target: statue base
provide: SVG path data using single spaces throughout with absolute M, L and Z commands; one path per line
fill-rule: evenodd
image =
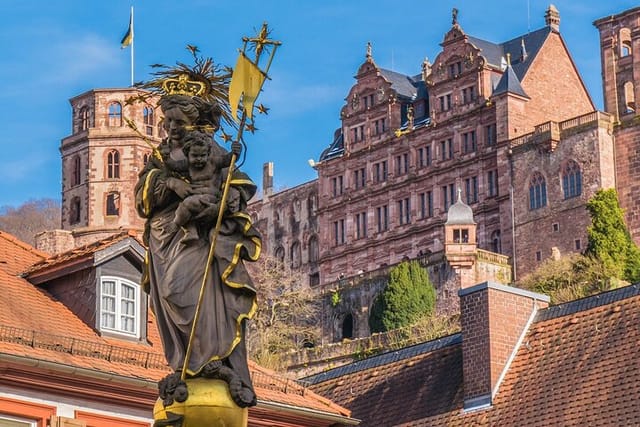
M 230 394 L 227 384 L 224 380 L 200 378 L 185 379 L 188 391 L 188 399 L 183 402 L 175 402 L 165 407 L 161 398 L 156 401 L 153 411 L 154 421 L 154 427 L 246 427 L 248 420 L 248 409 L 237 406 Z

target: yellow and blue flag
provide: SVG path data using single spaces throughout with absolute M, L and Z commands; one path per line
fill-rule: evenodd
M 131 11 L 129 24 L 128 29 L 121 41 L 121 48 L 123 49 L 127 47 L 132 44 L 134 35 L 133 18 L 133 11 Z

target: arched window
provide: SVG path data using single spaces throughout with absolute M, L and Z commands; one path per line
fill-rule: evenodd
M 291 268 L 296 269 L 300 267 L 301 265 L 301 247 L 300 242 L 296 241 L 292 244 L 291 251 Z
M 143 165 L 146 165 L 148 162 L 150 158 L 150 154 L 149 153 L 145 153 L 143 156 Z
M 565 166 L 563 172 L 562 179 L 563 191 L 565 200 L 567 199 L 581 195 L 582 183 L 581 171 L 578 163 L 573 160 L 569 160 Z
M 625 106 L 624 104 L 625 109 L 625 113 L 634 113 L 636 108 L 635 103 L 635 99 L 634 86 L 633 82 L 629 81 L 624 84 L 624 92 Z
M 117 102 L 114 102 L 109 105 L 108 110 L 108 126 L 115 127 L 122 126 L 122 108 L 121 104 Z
M 274 253 L 276 260 L 281 263 L 284 263 L 285 252 L 283 247 L 282 246 L 278 246 L 280 247 L 277 247 Z
M 501 234 L 500 230 L 496 230 L 492 232 L 491 237 L 491 251 L 495 253 L 501 253 Z
M 310 237 L 308 244 L 309 258 L 309 262 L 317 262 L 319 259 L 319 249 L 318 240 L 317 236 L 314 235 Z
M 110 150 L 107 155 L 107 178 L 112 179 L 120 179 L 120 153 L 116 150 Z
M 76 224 L 80 222 L 81 216 L 81 202 L 80 197 L 76 196 L 71 199 L 69 210 L 69 224 Z
M 354 327 L 354 320 L 352 314 L 348 313 L 344 318 L 342 324 L 342 339 L 352 339 L 354 335 L 353 333 Z
M 546 182 L 543 176 L 537 171 L 532 177 L 530 182 L 529 189 L 529 209 L 534 210 L 546 206 L 547 202 L 546 189 Z
M 117 192 L 111 192 L 106 194 L 106 201 L 105 203 L 106 207 L 105 212 L 107 216 L 119 216 L 120 200 L 120 194 Z
M 143 120 L 145 127 L 147 136 L 148 135 L 153 135 L 153 128 L 155 124 L 154 113 L 154 112 L 153 108 L 146 106 L 143 110 Z
M 73 157 L 72 164 L 72 181 L 71 185 L 74 186 L 79 185 L 81 182 L 81 159 L 79 155 L 77 155 Z
M 624 57 L 628 56 L 632 54 L 631 31 L 629 28 L 622 28 L 619 33 L 620 47 L 620 57 Z
M 83 106 L 80 110 L 79 116 L 80 122 L 80 129 L 78 130 L 83 131 L 89 129 L 90 125 L 89 114 L 89 109 L 87 106 Z

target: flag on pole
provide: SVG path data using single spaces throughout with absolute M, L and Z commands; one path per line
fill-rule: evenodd
M 128 29 L 121 41 L 121 48 L 123 49 L 127 47 L 132 44 L 134 35 L 133 20 L 133 11 L 131 11 L 129 24 Z
M 257 98 L 265 79 L 265 74 L 251 61 L 241 52 L 239 56 L 233 72 L 229 88 L 229 99 L 232 116 L 237 122 L 237 109 L 241 95 L 244 110 L 249 118 L 252 119 L 253 110 L 253 106 Z

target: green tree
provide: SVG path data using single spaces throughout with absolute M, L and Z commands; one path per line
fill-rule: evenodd
M 588 243 L 585 254 L 596 258 L 601 261 L 604 267 L 611 277 L 627 280 L 633 282 L 640 280 L 640 251 L 631 238 L 624 220 L 624 212 L 619 206 L 617 194 L 613 188 L 599 191 L 587 202 L 587 208 L 591 216 L 592 224 L 588 229 Z
M 413 324 L 420 318 L 432 314 L 435 306 L 436 292 L 427 272 L 416 260 L 409 262 L 403 262 L 392 268 L 389 274 L 389 282 L 386 288 L 376 299 L 373 305 L 369 321 L 371 332 L 381 332 L 399 328 Z

